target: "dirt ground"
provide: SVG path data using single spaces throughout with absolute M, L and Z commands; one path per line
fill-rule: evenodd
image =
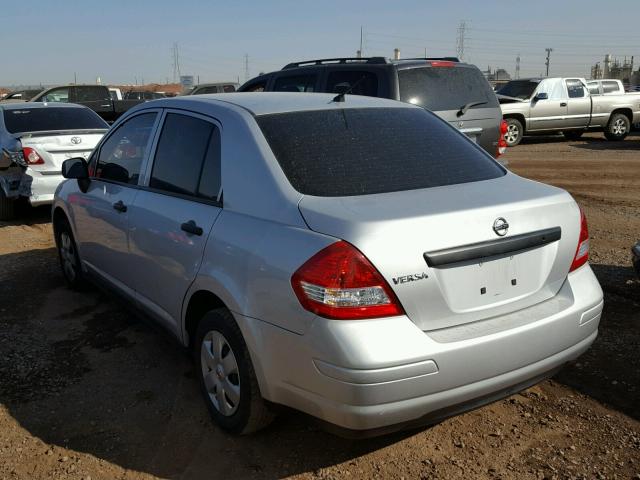
M 278 478 L 320 479 L 339 478 L 502 478 L 506 479 L 579 478 L 640 478 L 640 285 L 630 267 L 630 247 L 640 236 L 640 135 L 632 135 L 625 142 L 607 143 L 598 133 L 570 143 L 559 137 L 536 138 L 508 151 L 506 157 L 515 173 L 569 189 L 585 209 L 591 233 L 592 265 L 607 295 L 598 339 L 590 351 L 554 378 L 518 395 L 443 422 L 431 428 L 363 441 L 344 440 L 323 432 L 306 415 L 284 412 L 269 429 L 250 437 L 230 437 L 214 427 L 199 396 L 192 366 L 185 352 L 159 331 L 139 320 L 110 297 L 95 290 L 80 294 L 67 290 L 58 269 L 47 208 L 26 211 L 20 221 L 0 224 L 0 479 L 114 479 L 175 478 L 185 479 Z

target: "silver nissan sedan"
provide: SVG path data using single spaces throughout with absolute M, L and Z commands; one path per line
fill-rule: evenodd
M 346 95 L 284 93 L 233 93 L 151 101 L 128 111 L 107 133 L 89 159 L 69 159 L 62 166 L 66 180 L 57 190 L 53 207 L 54 230 L 63 272 L 71 287 L 82 288 L 89 279 L 110 288 L 160 324 L 193 351 L 203 396 L 215 422 L 228 432 L 253 433 L 271 421 L 274 403 L 302 410 L 345 434 L 374 435 L 409 426 L 430 424 L 534 385 L 586 351 L 596 337 L 603 304 L 603 293 L 588 263 L 589 240 L 585 216 L 567 191 L 518 177 L 502 167 L 466 136 L 422 108 L 388 100 Z

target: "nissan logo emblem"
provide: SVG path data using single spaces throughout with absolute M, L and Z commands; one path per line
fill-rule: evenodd
M 499 236 L 505 236 L 507 233 L 509 228 L 509 224 L 508 223 L 503 217 L 499 217 L 494 221 L 493 225 L 493 229 L 495 233 Z
M 71 143 L 75 145 L 80 144 L 82 141 L 81 137 L 73 136 L 75 137 L 71 137 Z

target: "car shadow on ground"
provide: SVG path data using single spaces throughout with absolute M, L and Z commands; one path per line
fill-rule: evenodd
M 4 221 L 0 220 L 0 229 L 7 226 L 16 225 L 35 225 L 49 223 L 51 220 L 51 205 L 45 205 L 37 207 L 32 207 L 20 201 L 17 207 L 16 218 L 9 221 Z
M 632 131 L 624 141 L 610 141 L 605 138 L 603 132 L 591 132 L 584 135 L 579 140 L 569 140 L 560 134 L 556 135 L 535 135 L 524 137 L 521 141 L 522 145 L 552 144 L 567 143 L 578 148 L 594 150 L 627 150 L 640 149 L 640 131 Z
M 632 267 L 596 264 L 592 266 L 605 292 L 605 304 L 597 338 L 592 347 L 574 363 L 564 368 L 555 379 L 635 419 L 640 421 L 640 357 L 638 350 L 640 343 L 640 283 Z
M 94 288 L 79 293 L 68 290 L 58 270 L 55 248 L 0 255 L 0 352 L 0 401 L 19 425 L 47 443 L 90 454 L 123 467 L 164 477 L 200 478 L 206 473 L 209 478 L 240 477 L 279 478 L 342 463 L 403 440 L 416 432 L 405 432 L 367 440 L 347 440 L 326 433 L 305 415 L 289 411 L 282 412 L 271 427 L 255 435 L 242 437 L 227 435 L 212 424 L 197 387 L 194 368 L 184 349 L 137 317 L 112 297 Z

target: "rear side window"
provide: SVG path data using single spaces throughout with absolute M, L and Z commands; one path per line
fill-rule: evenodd
M 141 166 L 147 150 L 152 130 L 157 114 L 153 112 L 134 116 L 126 121 L 113 132 L 101 147 L 95 168 L 90 167 L 90 173 L 97 178 L 123 183 L 132 184 L 138 183 Z
M 194 93 L 195 95 L 206 94 L 218 93 L 218 87 L 216 86 L 209 86 L 207 87 L 202 87 L 197 89 Z
M 327 197 L 364 195 L 426 188 L 485 180 L 502 176 L 505 172 L 497 163 L 461 134 L 431 113 L 422 109 L 410 108 L 367 108 L 361 109 L 337 109 L 264 115 L 255 117 L 281 167 L 292 186 L 302 194 Z
M 601 92 L 599 92 L 599 87 L 597 83 L 588 83 L 587 86 L 590 94 L 593 95 L 597 95 Z
M 316 84 L 317 75 L 296 75 L 294 76 L 286 76 L 277 78 L 272 91 L 281 92 L 313 92 Z
M 459 110 L 464 105 L 477 102 L 486 102 L 471 108 L 486 108 L 490 107 L 499 108 L 497 99 L 490 85 L 478 69 L 469 67 L 425 67 L 399 70 L 398 75 L 400 94 L 400 100 L 426 108 L 433 111 Z
M 328 74 L 326 91 L 332 93 L 343 93 L 347 91 L 351 94 L 369 96 L 377 96 L 378 88 L 378 78 L 374 73 L 366 71 L 334 71 Z
M 213 200 L 217 199 L 220 188 L 220 139 L 219 132 L 215 125 L 207 121 L 189 116 L 171 113 L 166 116 L 156 151 L 149 187 L 183 195 L 197 196 Z
M 58 106 L 54 107 L 4 110 L 4 121 L 6 129 L 11 133 L 50 131 L 94 129 L 107 129 L 108 125 L 95 113 L 87 108 L 62 108 Z
M 603 93 L 612 93 L 617 92 L 622 93 L 617 82 L 607 81 L 603 81 L 605 82 L 602 82 L 603 89 Z
M 76 97 L 76 101 L 79 102 L 102 101 L 102 100 L 109 101 L 111 98 L 108 89 L 106 88 L 95 86 L 79 86 L 75 87 Z
M 233 85 L 224 85 L 223 87 L 223 91 L 224 93 L 228 93 L 235 92 L 236 90 L 235 86 Z

